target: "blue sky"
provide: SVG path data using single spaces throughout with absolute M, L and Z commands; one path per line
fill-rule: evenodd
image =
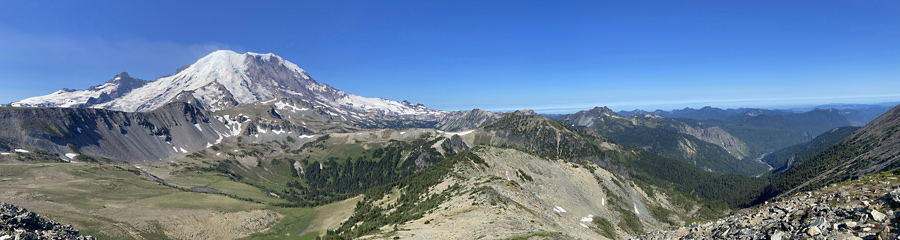
M 874 103 L 900 100 L 900 1 L 443 1 L 29 1 L 6 2 L 0 12 L 0 102 L 7 103 L 68 88 L 81 89 L 102 83 L 123 70 L 138 78 L 153 79 L 170 73 L 217 49 L 274 53 L 305 68 L 316 80 L 357 95 L 409 101 L 444 110 L 481 108 L 490 110 L 533 109 L 545 112 L 571 112 L 605 105 L 617 110 L 698 107 L 772 107 L 833 103 Z

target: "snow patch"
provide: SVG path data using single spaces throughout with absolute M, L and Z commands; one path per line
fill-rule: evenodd
M 223 135 L 216 130 L 214 128 L 214 131 L 217 135 L 218 137 L 215 142 L 214 144 L 220 144 L 223 139 Z
M 0 152 L 0 155 L 9 155 L 12 153 L 4 152 Z
M 594 217 L 593 215 L 589 214 L 588 216 L 581 218 L 581 222 L 592 222 Z
M 184 153 L 188 153 L 187 152 L 185 149 L 181 148 L 179 148 L 180 151 Z
M 470 130 L 458 132 L 444 132 L 442 133 L 446 136 L 451 136 L 456 135 L 463 136 L 473 132 L 474 130 L 475 129 L 471 130 Z
M 193 125 L 198 129 L 198 130 L 202 132 L 203 131 L 200 125 L 199 124 L 199 123 Z
M 579 223 L 582 227 L 586 228 L 590 228 L 588 226 L 583 223 Z
M 80 133 L 82 133 L 82 129 L 79 127 L 77 127 L 76 130 Z
M 402 134 L 400 135 L 407 133 L 402 131 L 398 134 Z
M 566 211 L 566 210 L 559 206 L 555 206 L 557 207 L 553 208 L 553 212 L 554 211 L 558 213 L 565 213 Z
M 23 149 L 16 149 L 13 151 L 20 153 L 29 153 L 30 151 Z
M 73 159 L 78 156 L 78 154 L 72 153 L 67 153 L 64 155 L 70 159 Z
M 285 89 L 284 91 L 293 95 L 302 96 L 303 96 L 303 94 L 295 91 Z
M 639 215 L 640 214 L 636 205 L 636 203 L 633 203 L 634 209 L 635 214 Z
M 312 138 L 316 137 L 316 135 L 300 135 L 299 138 Z
M 307 108 L 300 108 L 293 105 L 289 104 L 280 101 L 278 102 L 277 102 L 273 105 L 279 110 L 283 110 L 287 108 L 290 108 L 290 111 L 293 112 L 299 111 L 303 111 L 310 110 Z

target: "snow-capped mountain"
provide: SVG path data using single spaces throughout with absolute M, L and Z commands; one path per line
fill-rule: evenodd
M 117 75 L 112 79 L 101 85 L 91 87 L 85 90 L 77 90 L 63 89 L 48 95 L 35 97 L 24 99 L 18 102 L 11 103 L 11 106 L 18 107 L 86 107 L 109 101 L 116 98 L 123 96 L 135 89 L 146 85 L 149 81 L 133 78 L 124 72 Z
M 207 55 L 188 67 L 181 69 L 174 75 L 163 77 L 133 89 L 123 88 L 124 84 L 113 84 L 121 75 L 106 84 L 86 90 L 73 91 L 64 89 L 49 95 L 25 99 L 11 105 L 15 106 L 90 107 L 132 112 L 141 112 L 153 110 L 169 102 L 182 101 L 188 102 L 196 100 L 199 106 L 211 111 L 218 111 L 238 105 L 279 98 L 292 98 L 306 101 L 342 121 L 361 122 L 368 118 L 376 117 L 395 117 L 409 119 L 434 121 L 445 115 L 444 111 L 429 109 L 422 105 L 414 105 L 405 101 L 399 102 L 378 98 L 367 98 L 340 91 L 326 84 L 317 82 L 298 66 L 271 53 L 263 54 L 249 52 L 242 54 L 227 50 L 220 50 Z

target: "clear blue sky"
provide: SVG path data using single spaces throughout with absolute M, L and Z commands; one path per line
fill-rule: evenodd
M 405 100 L 444 110 L 473 109 L 504 110 L 529 108 L 544 112 L 584 110 L 594 106 L 608 106 L 617 110 L 698 107 L 771 107 L 808 104 L 900 101 L 900 1 L 455 1 L 72 1 L 7 1 L 0 10 L 0 102 L 7 103 L 28 97 L 47 94 L 62 88 L 82 89 L 102 83 L 123 70 L 146 80 L 169 74 L 216 49 L 274 53 L 305 68 L 317 81 L 360 96 Z

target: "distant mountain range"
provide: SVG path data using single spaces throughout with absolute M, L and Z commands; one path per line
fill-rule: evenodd
M 855 126 L 862 126 L 888 111 L 900 102 L 893 102 L 891 103 L 869 104 L 835 104 L 821 105 L 813 107 L 801 108 L 781 109 L 775 110 L 752 108 L 724 109 L 716 108 L 708 106 L 699 109 L 687 108 L 667 111 L 661 110 L 656 110 L 652 112 L 638 109 L 630 111 L 619 111 L 619 115 L 650 114 L 671 118 L 686 118 L 700 120 L 710 120 L 708 119 L 722 120 L 743 115 L 749 116 L 764 115 L 782 115 L 806 112 L 818 109 L 834 109 L 840 111 Z
M 851 122 L 840 112 L 832 110 L 816 110 L 800 113 L 753 109 L 744 109 L 741 114 L 732 115 L 726 118 L 711 118 L 699 119 L 663 117 L 648 113 L 642 114 L 620 115 L 607 108 L 598 107 L 588 111 L 582 111 L 575 114 L 558 116 L 557 120 L 572 126 L 586 129 L 610 138 L 616 142 L 646 150 L 670 158 L 682 160 L 702 169 L 718 172 L 735 173 L 750 175 L 760 174 L 770 169 L 760 158 L 779 149 L 808 141 L 818 135 L 837 127 L 851 126 Z M 712 113 L 705 116 L 720 115 L 729 111 L 710 108 L 705 108 L 695 113 Z

